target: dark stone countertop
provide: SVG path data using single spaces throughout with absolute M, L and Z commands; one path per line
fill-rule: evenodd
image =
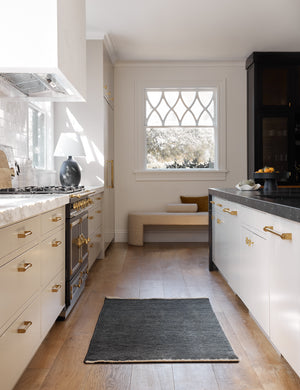
M 209 194 L 220 197 L 229 201 L 235 202 L 258 210 L 282 217 L 293 221 L 300 222 L 300 189 L 291 188 L 289 189 L 280 188 L 275 191 L 264 195 L 263 190 L 253 191 L 242 191 L 232 188 L 227 189 L 225 188 L 209 188 Z

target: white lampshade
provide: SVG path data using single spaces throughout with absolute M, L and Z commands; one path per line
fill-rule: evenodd
M 64 132 L 62 133 L 61 133 L 54 152 L 54 156 L 58 157 L 73 156 L 77 157 L 80 156 L 86 156 L 80 136 L 76 133 L 75 132 L 69 133 Z

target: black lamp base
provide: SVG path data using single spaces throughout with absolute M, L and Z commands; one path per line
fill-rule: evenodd
M 60 169 L 60 181 L 63 186 L 78 186 L 80 182 L 81 178 L 81 174 L 80 169 L 78 164 L 74 159 L 73 161 L 72 156 L 69 156 L 67 160 L 62 163 L 62 165 Z

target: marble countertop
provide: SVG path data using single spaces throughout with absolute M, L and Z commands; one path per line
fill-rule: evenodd
M 249 207 L 288 219 L 293 221 L 300 222 L 300 190 L 292 188 L 288 189 L 281 188 L 276 191 L 265 194 L 263 190 L 253 191 L 242 191 L 232 188 L 227 189 L 209 188 L 209 194 L 221 197 L 230 201 L 239 203 Z
M 15 194 L 2 194 L 0 197 L 0 228 L 17 222 L 43 213 L 62 206 L 68 203 L 70 194 L 24 194 L 13 195 Z M 94 191 L 97 193 L 104 191 L 104 187 L 96 186 L 85 186 L 85 190 L 90 191 Z
M 22 195 L 0 195 L 0 227 L 2 227 L 19 221 L 28 218 L 32 217 L 62 206 L 69 202 L 69 195 L 64 194 L 60 195 L 48 194 L 26 194 Z

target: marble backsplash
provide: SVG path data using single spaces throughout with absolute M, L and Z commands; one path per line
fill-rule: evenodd
M 41 170 L 33 168 L 31 160 L 28 159 L 28 134 L 27 130 L 28 112 L 28 102 L 18 102 L 2 100 L 0 98 L 0 150 L 3 150 L 8 158 L 9 166 L 15 168 L 16 162 L 20 168 L 20 174 L 12 178 L 12 187 L 20 187 L 30 185 L 50 185 L 57 184 L 58 181 L 56 172 L 52 169 L 48 170 Z M 53 167 L 53 163 L 50 162 L 48 166 Z M 52 137 L 50 137 L 49 142 L 52 142 Z M 50 155 L 49 158 L 54 159 Z

